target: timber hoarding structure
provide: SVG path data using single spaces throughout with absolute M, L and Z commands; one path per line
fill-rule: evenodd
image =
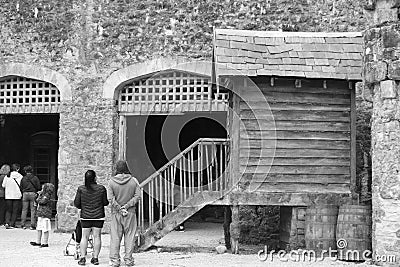
M 228 135 L 231 143 L 229 177 L 233 189 L 221 202 L 227 205 L 232 205 L 232 224 L 238 224 L 238 205 L 281 205 L 281 225 L 280 234 L 281 244 L 292 247 L 304 246 L 304 208 L 311 205 L 326 204 L 341 205 L 351 201 L 354 192 L 356 164 L 355 157 L 355 83 L 361 80 L 362 54 L 363 39 L 361 33 L 310 33 L 288 32 L 264 32 L 217 29 L 214 35 L 214 74 L 221 83 L 229 87 L 232 93 L 229 98 L 230 108 L 228 112 Z

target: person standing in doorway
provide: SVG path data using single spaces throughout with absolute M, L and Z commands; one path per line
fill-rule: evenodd
M 20 165 L 16 163 L 12 164 L 10 177 L 5 176 L 3 181 L 2 186 L 5 190 L 6 212 L 6 229 L 11 229 L 15 227 L 17 217 L 20 206 L 22 195 L 20 187 L 20 184 L 23 176 L 19 173 Z
M 74 205 L 79 209 L 81 209 L 80 216 L 82 231 L 82 236 L 80 244 L 80 258 L 78 262 L 79 265 L 85 265 L 88 243 L 90 232 L 93 233 L 94 248 L 93 257 L 90 262 L 95 265 L 99 265 L 98 257 L 101 249 L 101 230 L 103 226 L 105 218 L 105 211 L 104 207 L 108 205 L 107 194 L 106 188 L 102 185 L 96 183 L 96 173 L 92 170 L 87 170 L 85 176 L 84 185 L 79 186 L 74 201 Z
M 134 260 L 132 256 L 134 248 L 135 235 L 137 226 L 136 209 L 136 203 L 138 203 L 140 196 L 139 184 L 137 179 L 131 175 L 126 161 L 119 160 L 116 164 L 116 175 L 109 180 L 107 191 L 108 199 L 111 204 L 111 219 L 110 242 L 110 266 L 116 267 L 120 266 L 120 245 L 123 235 L 124 237 L 125 251 L 124 260 L 126 266 L 134 266 Z
M 5 189 L 1 186 L 0 187 L 0 226 L 1 226 L 5 225 L 6 211 L 5 193 Z M 0 184 L 2 184 L 4 179 L 7 175 L 8 178 L 10 175 L 11 169 L 9 165 L 5 164 L 1 167 L 0 172 Z
M 26 224 L 25 226 L 28 210 L 30 208 L 31 221 L 30 228 L 32 230 L 36 229 L 36 212 L 35 201 L 37 197 L 37 192 L 40 191 L 41 187 L 39 179 L 33 174 L 33 170 L 32 166 L 28 165 L 24 167 L 24 172 L 27 174 L 21 179 L 22 202 L 21 226 L 21 228 L 26 229 Z

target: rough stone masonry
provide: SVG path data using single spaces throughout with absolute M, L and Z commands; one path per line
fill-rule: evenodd
M 102 99 L 102 87 L 105 81 L 112 73 L 125 67 L 157 57 L 184 56 L 190 58 L 201 58 L 210 59 L 212 48 L 212 27 L 226 28 L 268 30 L 329 31 L 359 31 L 365 28 L 369 16 L 362 7 L 364 1 L 332 0 L 303 0 L 299 1 L 283 0 L 268 1 L 262 0 L 210 0 L 202 1 L 168 0 L 131 1 L 121 0 L 26 0 L 10 1 L 0 0 L 0 64 L 8 67 L 16 63 L 23 63 L 30 66 L 32 71 L 38 66 L 56 71 L 67 79 L 72 90 L 72 100 L 61 103 L 60 120 L 58 173 L 59 183 L 58 220 L 60 229 L 66 230 L 75 228 L 77 211 L 72 202 L 77 186 L 83 182 L 83 174 L 89 167 L 97 172 L 100 183 L 104 184 L 112 171 L 112 166 L 117 154 L 117 114 L 114 102 Z M 259 225 L 266 225 L 263 220 Z
M 372 137 L 372 165 L 373 223 L 373 251 L 378 255 L 395 255 L 398 261 L 393 266 L 398 266 L 400 259 L 400 89 L 400 24 L 398 20 L 398 8 L 397 1 L 376 1 L 375 26 L 365 31 L 364 39 L 365 43 L 364 66 L 364 76 L 366 88 L 370 89 L 373 94 Z M 381 263 L 385 265 L 391 265 L 387 263 Z

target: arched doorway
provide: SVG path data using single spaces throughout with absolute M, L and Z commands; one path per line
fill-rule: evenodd
M 58 155 L 60 108 L 62 101 L 71 100 L 71 90 L 65 78 L 56 72 L 42 67 L 16 63 L 12 64 L 0 65 L 0 164 L 6 164 L 18 163 L 22 167 L 26 165 L 32 165 L 35 173 L 39 178 L 42 184 L 46 182 L 51 182 L 58 188 L 58 173 L 57 169 L 58 159 Z M 54 203 L 54 213 L 56 206 Z
M 137 64 L 115 72 L 104 83 L 103 97 L 115 100 L 118 106 L 119 126 L 119 138 L 118 157 L 127 160 L 132 173 L 143 184 L 147 178 L 201 138 L 226 138 L 227 93 L 214 90 L 211 79 L 211 63 L 198 61 L 193 62 L 175 59 L 159 59 Z M 155 214 L 159 213 L 157 204 L 153 205 L 147 201 L 148 197 L 144 196 L 143 200 L 145 212 L 153 210 Z M 178 179 L 174 175 L 175 185 L 179 183 Z M 161 190 L 166 189 L 162 184 Z

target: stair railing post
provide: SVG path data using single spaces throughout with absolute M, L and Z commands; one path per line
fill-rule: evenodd
M 184 197 L 183 201 L 186 201 L 187 191 L 187 183 L 188 185 L 187 178 L 187 168 L 186 163 L 187 165 L 187 160 L 184 156 L 183 160 L 183 164 L 185 164 L 183 171 L 183 179 L 184 187 L 183 189 L 184 193 Z
M 149 226 L 153 224 L 154 223 L 153 212 L 153 204 L 154 196 L 153 198 L 154 190 L 154 180 L 152 180 L 149 184 Z
M 177 165 L 176 161 L 173 165 L 172 173 L 173 180 L 171 185 L 172 189 L 171 192 L 172 190 L 172 208 L 173 210 L 176 204 L 175 201 L 175 187 L 176 171 Z
M 191 178 L 192 182 L 191 191 L 190 191 L 192 196 L 194 194 L 195 182 L 194 173 L 195 175 L 194 168 L 194 163 L 193 148 L 190 152 L 191 166 Z
M 206 169 L 207 181 L 208 191 L 212 191 L 212 186 L 210 178 L 209 165 L 209 155 L 208 144 L 205 145 L 206 157 L 205 156 L 206 160 Z
M 162 215 L 163 203 L 162 198 L 163 200 L 163 195 L 162 180 L 162 176 L 163 175 L 159 174 L 159 193 L 160 191 L 159 198 L 159 219 L 160 221 L 163 216 Z
M 179 168 L 179 177 L 180 181 L 179 186 L 180 192 L 179 190 L 180 194 L 180 203 L 183 203 L 183 179 L 182 162 L 184 160 L 180 159 L 179 162 L 178 166 Z
M 140 198 L 141 196 L 139 203 L 139 219 L 141 226 L 140 224 L 139 231 L 139 237 L 138 241 L 140 245 L 140 237 L 141 235 L 144 231 L 144 216 L 143 201 L 144 203 L 143 196 L 143 188 L 141 188 L 140 191 Z
M 228 189 L 229 185 L 229 174 L 227 173 L 228 169 L 228 156 L 227 154 L 228 144 L 226 140 L 224 143 L 224 167 L 225 165 L 224 172 L 224 177 L 225 185 L 225 189 Z
M 164 204 L 164 215 L 168 213 L 168 195 L 167 178 L 167 172 L 168 168 L 167 170 L 163 171 L 164 172 L 163 179 L 164 198 L 163 200 Z
M 201 141 L 200 144 L 196 147 L 198 148 L 197 151 L 197 169 L 198 167 L 197 174 L 198 190 L 199 191 L 201 191 L 201 163 L 200 165 L 201 159 L 200 153 Z
M 224 181 L 223 180 L 223 176 L 222 172 L 223 168 L 222 163 L 224 159 L 223 160 L 222 148 L 223 150 L 223 145 L 224 144 L 220 143 L 219 148 L 220 153 L 218 154 L 220 154 L 219 161 L 219 178 L 218 176 L 220 183 L 220 195 L 222 198 L 223 194 L 223 189 L 224 191 L 223 185 Z

